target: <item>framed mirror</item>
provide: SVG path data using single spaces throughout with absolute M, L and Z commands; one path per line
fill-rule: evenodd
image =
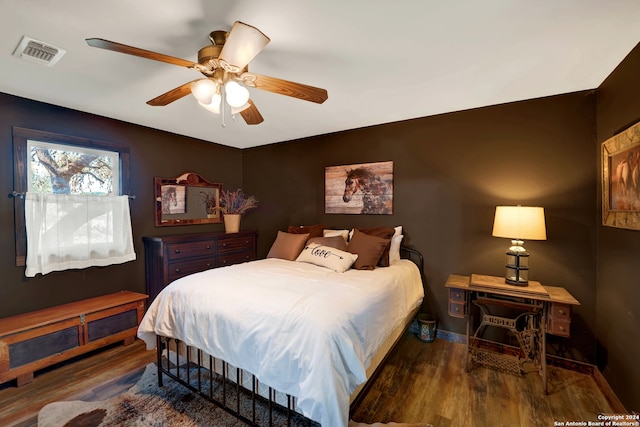
M 155 211 L 155 226 L 169 226 L 199 224 L 220 223 L 224 220 L 220 211 L 220 195 L 222 184 L 209 182 L 197 173 L 187 172 L 176 178 L 154 177 Z

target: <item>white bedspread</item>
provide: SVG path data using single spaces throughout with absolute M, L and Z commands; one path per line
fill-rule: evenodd
M 254 374 L 260 381 L 298 398 L 298 409 L 306 416 L 329 427 L 347 426 L 350 396 L 357 386 L 366 380 L 365 371 L 378 347 L 409 312 L 420 304 L 424 295 L 418 268 L 409 260 L 400 260 L 389 267 L 366 271 L 351 270 L 341 273 L 310 264 L 271 258 L 202 272 L 176 280 L 164 289 L 151 304 L 138 329 L 138 335 L 151 350 L 156 347 L 156 334 L 177 338 Z

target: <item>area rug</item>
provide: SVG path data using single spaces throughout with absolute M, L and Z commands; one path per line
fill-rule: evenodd
M 240 427 L 246 424 L 167 377 L 163 377 L 163 387 L 158 387 L 157 378 L 157 369 L 155 363 L 150 363 L 137 383 L 126 392 L 107 400 L 94 402 L 76 401 L 54 402 L 43 407 L 38 415 L 38 427 L 105 427 L 120 426 L 153 427 L 168 426 L 191 427 Z M 429 424 L 400 424 L 396 423 L 384 424 L 362 424 L 351 421 L 348 427 L 427 427 Z M 268 425 L 268 415 L 267 408 L 257 408 L 257 420 L 260 425 Z M 274 418 L 275 425 L 287 425 L 282 415 L 275 413 Z M 307 426 L 306 422 L 300 417 L 293 420 L 293 426 Z

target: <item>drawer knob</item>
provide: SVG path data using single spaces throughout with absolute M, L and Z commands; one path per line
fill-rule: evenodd
M 176 268 L 175 271 L 176 273 L 180 273 L 180 268 Z
M 212 246 L 208 245 L 206 247 L 207 250 L 211 249 L 211 247 Z
M 207 267 L 211 267 L 211 263 L 207 263 L 206 265 Z
M 180 253 L 180 249 L 175 249 L 175 253 Z
M 227 246 L 227 243 L 223 243 L 222 246 L 225 247 Z
M 566 312 L 562 309 L 560 309 L 559 312 L 559 314 L 564 315 L 565 313 Z
M 565 328 L 563 326 L 559 326 L 559 330 L 561 331 L 565 331 Z
M 459 312 L 460 310 L 459 306 L 458 308 L 457 306 L 455 309 L 456 312 Z

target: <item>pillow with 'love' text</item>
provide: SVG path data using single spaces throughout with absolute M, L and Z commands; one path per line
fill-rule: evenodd
M 350 268 L 356 260 L 358 255 L 354 254 L 331 247 L 312 243 L 308 243 L 297 258 L 296 261 L 309 263 L 331 269 L 337 272 L 344 272 Z

